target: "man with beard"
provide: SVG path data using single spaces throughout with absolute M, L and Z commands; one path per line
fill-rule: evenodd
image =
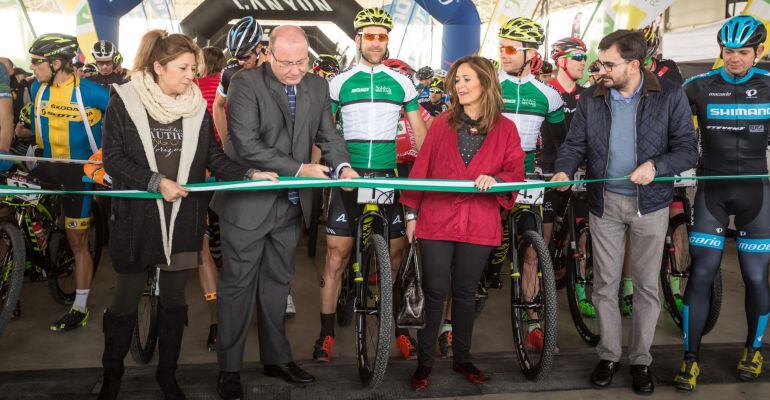
M 330 94 L 334 113 L 339 109 L 343 132 L 351 158 L 352 167 L 363 176 L 394 177 L 397 164 L 396 137 L 401 108 L 405 109 L 408 120 L 414 132 L 418 151 L 424 139 L 426 131 L 417 100 L 418 94 L 411 79 L 382 64 L 387 54 L 388 35 L 393 27 L 393 21 L 390 15 L 379 7 L 361 10 L 355 17 L 354 26 L 357 33 L 355 40 L 360 56 L 359 64 L 335 77 L 330 84 Z M 356 220 L 362 213 L 363 207 L 357 204 L 357 192 L 344 192 L 334 187 L 331 196 L 330 212 L 326 224 L 328 250 L 321 285 L 321 333 L 315 344 L 313 355 L 314 360 L 321 362 L 331 362 L 334 340 L 335 311 L 339 293 L 342 273 L 353 250 Z M 400 266 L 406 244 L 404 216 L 396 194 L 392 204 L 383 206 L 383 210 L 390 223 L 390 250 L 392 265 L 396 268 Z M 409 359 L 416 358 L 416 341 L 408 335 L 408 331 L 396 329 L 397 343 L 402 354 Z
M 618 295 L 623 266 L 626 232 L 631 237 L 633 260 L 634 309 L 628 347 L 633 389 L 638 394 L 653 394 L 654 388 L 650 366 L 652 359 L 650 351 L 660 310 L 658 287 L 659 264 L 649 261 L 661 259 L 668 220 L 668 208 L 673 192 L 673 182 L 652 182 L 656 176 L 672 176 L 694 167 L 698 154 L 687 97 L 680 86 L 667 79 L 660 79 L 643 67 L 646 47 L 642 33 L 621 29 L 603 38 L 598 47 L 601 82 L 583 92 L 564 144 L 560 147 L 552 181 L 567 181 L 585 160 L 587 165 L 587 178 L 609 178 L 630 176 L 626 179 L 591 183 L 587 186 L 594 265 L 594 285 L 593 298 L 598 318 L 601 340 L 597 347 L 600 361 L 591 374 L 590 383 L 600 389 L 610 385 L 614 374 L 618 371 L 621 354 L 622 334 Z

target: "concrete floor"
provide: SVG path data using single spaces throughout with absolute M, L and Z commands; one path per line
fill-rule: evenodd
M 12 321 L 0 339 L 0 372 L 92 368 L 99 367 L 103 343 L 101 328 L 101 314 L 111 299 L 115 284 L 115 274 L 105 251 L 89 302 L 93 315 L 87 328 L 64 334 L 54 334 L 48 330 L 48 324 L 59 317 L 67 309 L 54 304 L 44 283 L 25 282 L 22 295 L 22 317 Z M 322 233 L 315 259 L 308 258 L 304 241 L 296 251 L 296 276 L 292 290 L 298 313 L 285 324 L 296 360 L 311 360 L 312 347 L 319 330 L 318 276 L 323 264 L 325 247 Z M 722 313 L 714 331 L 704 338 L 704 343 L 743 343 L 746 334 L 743 300 L 744 290 L 737 264 L 734 242 L 729 241 L 723 260 L 724 291 Z M 500 291 L 490 291 L 490 297 L 483 314 L 477 321 L 473 341 L 473 353 L 506 353 L 510 356 L 513 349 L 508 310 L 508 286 Z M 196 274 L 192 274 L 188 285 L 187 295 L 190 312 L 190 324 L 185 333 L 181 364 L 216 364 L 216 356 L 205 349 L 209 323 L 208 309 L 204 303 Z M 595 361 L 593 354 L 576 334 L 566 303 L 566 293 L 562 290 L 560 297 L 558 344 L 562 352 L 580 351 L 586 361 L 585 372 L 586 378 Z M 734 385 L 730 384 L 711 385 L 715 389 L 699 390 L 699 398 L 717 398 L 749 396 L 768 389 L 768 383 Z M 682 336 L 664 310 L 660 316 L 654 345 L 668 348 L 678 354 Z M 351 360 L 355 356 L 354 341 L 352 328 L 338 328 L 336 335 L 335 358 Z M 549 392 L 548 398 L 567 399 L 593 397 L 597 399 L 631 397 L 632 393 L 626 389 L 614 389 L 595 394 L 589 391 L 555 393 Z M 244 361 L 251 363 L 258 362 L 256 329 L 252 329 Z M 670 387 L 657 392 L 661 396 L 674 396 Z M 351 363 L 348 373 L 355 378 L 356 368 Z M 129 356 L 127 366 L 136 366 Z M 479 398 L 497 399 L 497 394 Z M 628 327 L 630 321 L 624 320 L 624 328 Z M 504 398 L 519 398 L 508 395 Z M 397 356 L 394 345 L 393 356 Z M 736 361 L 740 354 L 735 354 Z

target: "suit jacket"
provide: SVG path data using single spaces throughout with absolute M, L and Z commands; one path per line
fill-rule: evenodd
M 242 165 L 264 171 L 275 171 L 281 176 L 295 176 L 302 163 L 309 163 L 313 143 L 321 148 L 323 158 L 336 169 L 341 163 L 349 163 L 350 159 L 344 139 L 337 133 L 333 122 L 328 84 L 324 79 L 307 73 L 295 89 L 297 98 L 295 124 L 291 120 L 291 114 L 284 85 L 275 77 L 269 64 L 265 63 L 259 67 L 238 72 L 231 81 L 227 102 L 228 137 L 224 153 Z M 216 192 L 211 206 L 219 217 L 243 229 L 254 230 L 261 224 L 279 195 L 287 196 L 286 191 L 265 190 L 237 192 Z M 305 221 L 309 227 L 313 198 L 311 189 L 300 189 L 300 201 Z

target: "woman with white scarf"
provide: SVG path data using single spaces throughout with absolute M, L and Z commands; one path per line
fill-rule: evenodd
M 144 190 L 162 194 L 163 200 L 118 198 L 112 200 L 110 243 L 110 255 L 118 276 L 115 296 L 104 316 L 105 349 L 102 357 L 104 380 L 99 399 L 116 399 L 124 369 L 123 361 L 129 349 L 139 301 L 144 290 L 148 270 L 159 266 L 161 270 L 158 338 L 159 360 L 156 376 L 166 399 L 185 399 L 175 377 L 182 336 L 187 320 L 187 308 L 184 292 L 189 270 L 197 268 L 210 192 L 190 192 L 181 185 L 204 182 L 207 169 L 222 180 L 267 179 L 277 181 L 275 173 L 250 170 L 233 162 L 225 155 L 215 139 L 212 122 L 198 86 L 193 84 L 199 50 L 190 38 L 181 34 L 168 34 L 160 29 L 145 34 L 141 41 L 130 82 L 119 86 L 114 84 L 115 93 L 110 100 L 104 123 L 103 154 L 105 171 L 112 176 L 114 189 Z

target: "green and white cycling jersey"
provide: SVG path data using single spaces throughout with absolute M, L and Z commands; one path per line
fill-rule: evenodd
M 502 71 L 499 76 L 504 104 L 503 115 L 515 122 L 521 141 L 521 147 L 526 152 L 535 151 L 537 139 L 541 132 L 541 127 L 544 121 L 551 123 L 559 123 L 565 119 L 563 100 L 557 90 L 538 80 L 532 74 L 520 79 Z
M 334 114 L 339 109 L 342 122 L 342 132 L 347 143 L 353 168 L 380 169 L 392 169 L 396 167 L 396 143 L 397 127 L 402 106 L 408 112 L 420 109 L 417 100 L 418 94 L 413 84 L 409 78 L 382 65 L 371 68 L 360 64 L 334 77 L 330 83 L 330 94 Z

